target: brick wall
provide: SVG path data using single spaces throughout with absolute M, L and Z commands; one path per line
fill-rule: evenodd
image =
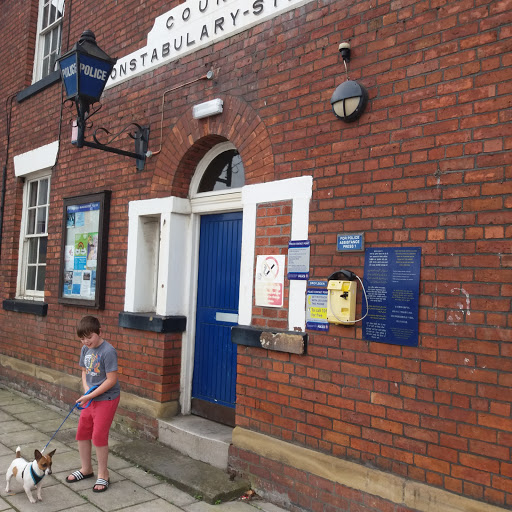
M 257 269 L 256 262 L 258 256 L 267 255 L 286 255 L 291 232 L 291 223 L 292 205 L 291 200 L 273 203 L 262 203 L 257 205 L 256 222 L 255 261 L 254 268 Z M 256 301 L 254 300 L 252 319 L 252 325 L 276 329 L 287 330 L 288 326 L 289 289 L 286 268 L 281 270 L 284 274 L 283 304 L 282 308 L 268 307 L 256 305 Z
M 122 389 L 156 400 L 175 400 L 179 395 L 181 337 L 121 329 L 117 320 L 124 303 L 129 201 L 171 195 L 186 196 L 192 172 L 201 155 L 219 140 L 232 140 L 242 155 L 248 184 L 312 174 L 315 185 L 310 210 L 311 277 L 320 279 L 343 267 L 363 276 L 364 256 L 336 253 L 336 233 L 364 231 L 366 247 L 422 246 L 418 348 L 364 342 L 360 327 L 332 326 L 328 334 L 310 333 L 306 356 L 273 353 L 253 348 L 238 348 L 237 424 L 276 437 L 498 505 L 512 506 L 511 483 L 512 416 L 510 411 L 512 259 L 511 72 L 511 0 L 420 1 L 340 2 L 313 2 L 104 92 L 104 109 L 93 118 L 96 127 L 119 128 L 132 121 L 151 125 L 150 150 L 163 149 L 138 174 L 132 161 L 86 148 L 78 151 L 69 144 L 71 111 L 64 105 L 62 119 L 60 83 L 19 104 L 13 103 L 0 273 L 2 300 L 15 296 L 23 183 L 14 178 L 13 156 L 59 139 L 62 145 L 52 179 L 46 292 L 47 318 L 0 311 L 0 347 L 3 354 L 76 375 L 79 347 L 74 326 L 84 313 L 98 314 L 107 337 L 120 352 Z M 63 198 L 104 189 L 112 190 L 105 311 L 95 311 L 57 303 Z M 122 56 L 142 46 L 155 17 L 169 10 L 169 2 L 119 2 L 117 6 L 75 0 L 63 33 L 72 44 L 87 27 L 95 31 L 99 45 L 112 55 Z M 2 6 L 0 25 L 5 45 L 0 96 L 4 98 L 30 84 L 37 2 L 15 1 Z M 365 84 L 371 98 L 363 118 L 349 125 L 335 118 L 330 109 L 330 95 L 345 76 L 337 46 L 342 40 L 351 42 L 350 78 Z M 194 122 L 190 115 L 191 104 L 216 97 L 225 99 L 225 113 L 217 119 Z M 286 324 L 286 308 L 271 311 L 254 309 L 254 325 L 278 327 Z M 211 68 L 217 70 L 214 82 L 200 81 L 166 96 L 160 140 L 161 97 L 167 89 L 198 77 Z M 282 252 L 287 243 L 285 231 L 257 250 Z M 0 121 L 0 141 L 7 141 L 4 117 Z M 267 236 L 266 226 L 258 224 L 258 236 Z M 0 159 L 5 160 L 5 144 L 0 144 Z
M 301 471 L 291 465 L 275 461 L 231 446 L 230 451 L 230 460 L 233 469 L 247 475 L 251 475 L 251 485 L 260 493 L 267 496 L 272 496 L 273 500 L 292 512 L 301 512 L 305 510 L 332 512 L 341 511 L 374 512 L 415 512 L 413 509 L 341 484 L 305 471 Z

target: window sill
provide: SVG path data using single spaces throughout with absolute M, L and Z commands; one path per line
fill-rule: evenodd
M 18 103 L 20 103 L 25 100 L 49 87 L 55 83 L 61 81 L 61 76 L 60 71 L 54 71 L 42 79 L 34 83 L 30 86 L 24 89 L 17 94 L 16 99 Z
M 151 313 L 141 313 L 121 312 L 119 315 L 119 326 L 131 329 L 163 333 L 184 332 L 186 328 L 186 316 L 162 316 Z
M 7 299 L 3 301 L 3 309 L 8 311 L 12 311 L 20 313 L 27 313 L 32 314 L 38 316 L 47 316 L 48 304 L 41 301 L 36 301 L 20 299 Z
M 302 355 L 306 353 L 308 334 L 303 332 L 273 330 L 265 328 L 257 328 L 250 326 L 236 325 L 231 328 L 231 341 L 236 344 L 246 346 L 262 348 L 275 351 L 284 352 Z

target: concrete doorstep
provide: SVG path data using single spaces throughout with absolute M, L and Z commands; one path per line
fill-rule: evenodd
M 225 471 L 200 461 L 192 459 L 161 443 L 141 440 L 136 439 L 118 443 L 111 447 L 110 451 L 120 457 L 166 480 L 174 486 L 196 498 L 211 504 L 228 501 L 239 498 L 250 489 L 250 483 L 237 477 L 233 478 Z

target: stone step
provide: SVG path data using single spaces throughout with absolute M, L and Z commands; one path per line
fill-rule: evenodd
M 229 447 L 232 441 L 233 428 L 196 416 L 188 415 L 186 416 L 177 416 L 169 420 L 159 420 L 159 441 L 185 455 L 223 470 L 228 470 L 228 455 Z
M 111 452 L 164 479 L 179 489 L 196 498 L 211 504 L 228 501 L 239 498 L 250 489 L 250 483 L 240 478 L 234 478 L 225 471 L 204 462 L 193 459 L 159 442 L 140 440 L 129 440 L 125 442 L 119 442 L 110 448 Z

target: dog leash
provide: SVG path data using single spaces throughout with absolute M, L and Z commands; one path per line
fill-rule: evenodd
M 75 408 L 81 410 L 85 409 L 89 407 L 94 398 L 91 398 L 87 403 L 86 405 L 82 407 L 77 403 L 75 403 L 64 420 L 41 451 L 40 453 L 43 454 L 45 450 L 56 435 L 62 426 L 69 417 Z M 87 395 L 90 393 L 94 390 L 98 388 L 98 385 L 94 385 L 84 394 Z

